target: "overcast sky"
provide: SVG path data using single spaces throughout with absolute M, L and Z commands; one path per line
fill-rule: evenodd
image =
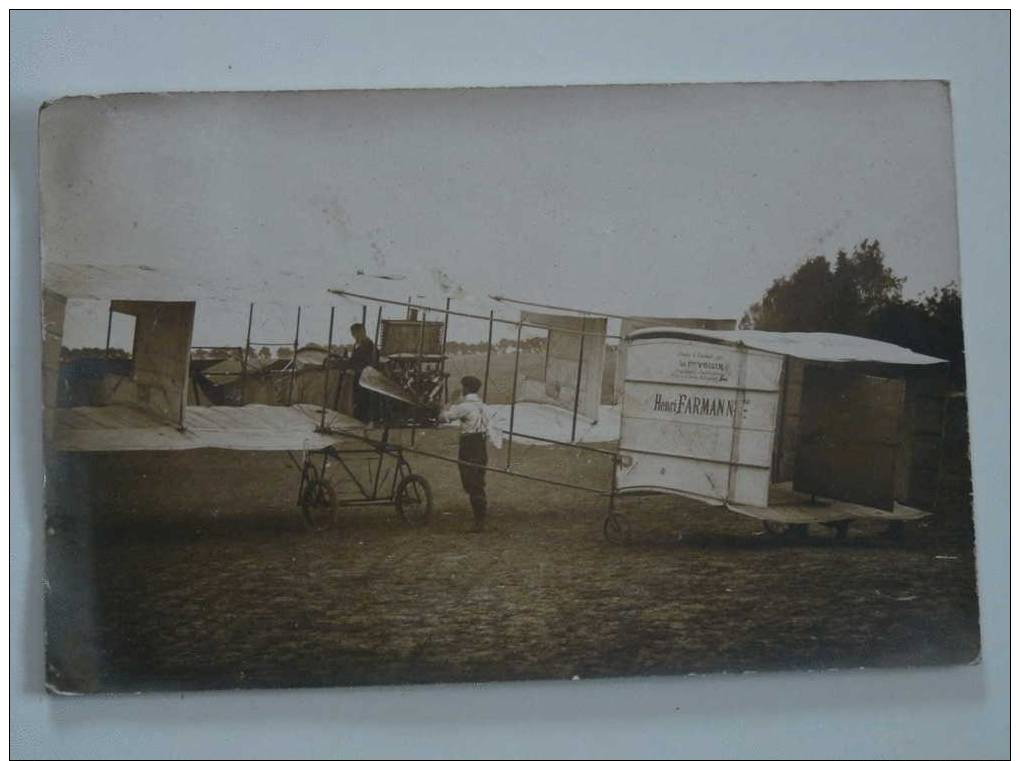
M 40 121 L 44 259 L 49 280 L 71 295 L 107 295 L 100 283 L 114 284 L 116 295 L 200 299 L 195 343 L 243 343 L 248 299 L 258 300 L 256 333 L 266 339 L 292 338 L 294 306 L 306 304 L 302 340 L 325 340 L 327 303 L 338 304 L 342 324 L 360 315 L 360 305 L 328 298 L 326 287 L 346 287 L 402 300 L 411 294 L 435 304 L 452 295 L 466 309 L 488 310 L 487 293 L 638 315 L 738 317 L 771 283 L 810 255 L 832 255 L 866 238 L 877 238 L 910 296 L 959 278 L 949 90 L 940 82 L 884 83 L 653 86 L 239 94 L 134 95 L 64 100 L 45 108 Z M 105 302 L 86 309 L 76 302 L 65 334 L 68 345 L 101 345 L 105 337 Z M 451 338 L 477 338 L 478 328 L 454 321 Z M 78 280 L 79 265 L 90 265 L 91 276 Z

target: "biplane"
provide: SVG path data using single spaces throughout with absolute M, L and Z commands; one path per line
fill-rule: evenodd
M 571 437 L 552 440 L 516 432 L 512 416 L 521 374 L 515 365 L 506 464 L 488 469 L 526 479 L 533 476 L 512 470 L 511 449 L 514 436 L 605 455 L 611 469 L 606 488 L 536 478 L 557 486 L 589 491 L 609 502 L 602 530 L 611 542 L 629 538 L 628 514 L 620 508 L 628 497 L 671 494 L 760 520 L 769 534 L 803 536 L 811 524 L 826 526 L 842 539 L 853 520 L 886 521 L 894 538 L 901 538 L 904 524 L 930 515 L 917 506 L 937 503 L 946 402 L 946 361 L 888 343 L 849 335 L 735 330 L 733 321 L 692 318 L 631 317 L 577 310 L 495 296 L 496 301 L 578 313 L 573 322 L 525 311 L 515 323 L 518 337 L 515 356 L 520 356 L 520 327 L 550 327 L 575 337 Z M 590 339 L 604 349 L 606 339 L 618 340 L 613 394 L 620 407 L 620 422 L 610 449 L 576 441 L 577 424 L 590 370 L 583 365 Z M 606 319 L 620 320 L 620 335 L 606 333 Z M 550 329 L 546 367 L 557 348 Z M 481 319 L 485 316 L 449 311 L 449 306 L 434 311 Z M 336 295 L 371 300 L 372 296 L 332 290 Z
M 367 303 L 377 304 L 375 328 L 376 363 L 357 374 L 349 372 L 334 340 L 336 306 L 331 306 L 327 341 L 317 358 L 321 388 L 317 402 L 308 402 L 308 389 L 297 395 L 300 309 L 290 362 L 272 370 L 286 381 L 286 404 L 248 404 L 244 398 L 252 346 L 252 303 L 245 346 L 240 351 L 241 401 L 236 406 L 188 404 L 195 302 L 111 300 L 109 310 L 136 318 L 131 370 L 108 388 L 104 405 L 60 408 L 54 404 L 65 298 L 51 290 L 44 293 L 47 434 L 57 451 L 217 448 L 287 452 L 301 473 L 296 502 L 308 526 L 319 531 L 332 525 L 339 506 L 392 504 L 408 524 L 428 522 L 432 508 L 431 485 L 410 465 L 409 454 L 456 463 L 458 458 L 414 446 L 417 430 L 439 426 L 439 410 L 448 397 L 447 337 L 451 316 L 489 324 L 482 399 L 489 389 L 494 325 L 509 327 L 515 335 L 504 464 L 486 470 L 589 493 L 609 503 L 602 530 L 609 541 L 625 540 L 630 534 L 625 499 L 655 494 L 675 495 L 757 519 L 773 534 L 802 535 L 810 524 L 823 524 L 843 537 L 852 519 L 884 520 L 896 527 L 929 514 L 914 505 L 933 502 L 923 487 L 937 481 L 941 428 L 938 368 L 945 362 L 884 342 L 842 335 L 734 330 L 734 321 L 620 316 L 491 296 L 495 304 L 524 307 L 515 318 L 452 309 L 450 298 L 443 307 L 331 288 L 330 298 L 361 304 L 362 323 L 367 323 Z M 514 440 L 583 450 L 607 458 L 605 486 L 545 478 L 513 468 Z M 527 399 L 550 406 L 569 420 L 569 434 L 551 436 L 522 429 L 515 417 Z M 533 378 L 520 367 L 524 329 L 544 331 L 544 356 L 540 373 Z M 607 342 L 616 341 L 616 372 L 611 395 L 619 407 L 617 431 L 601 403 Z M 353 382 L 376 397 L 370 419 L 357 419 L 350 408 Z M 394 430 L 410 431 L 410 444 L 391 437 Z M 599 445 L 582 435 L 601 425 Z M 383 317 L 383 307 L 402 309 L 400 318 Z M 607 332 L 610 318 L 620 321 L 620 334 Z
M 455 458 L 414 448 L 416 431 L 439 426 L 438 413 L 448 396 L 446 364 L 447 331 L 450 315 L 462 315 L 490 321 L 485 379 L 488 386 L 493 324 L 515 324 L 519 351 L 521 332 L 530 322 L 463 313 L 450 310 L 397 303 L 403 313 L 399 318 L 384 317 L 380 302 L 375 322 L 376 362 L 355 374 L 347 367 L 345 354 L 334 344 L 336 306 L 330 306 L 327 338 L 324 349 L 301 347 L 301 310 L 298 306 L 293 341 L 257 341 L 252 334 L 255 303 L 248 304 L 248 325 L 243 346 L 228 347 L 236 356 L 203 360 L 202 377 L 217 388 L 200 388 L 193 365 L 195 351 L 213 348 L 192 345 L 197 301 L 169 301 L 156 298 L 117 299 L 118 280 L 72 270 L 62 279 L 74 285 L 63 292 L 44 288 L 44 364 L 45 432 L 52 452 L 170 451 L 207 448 L 285 452 L 301 472 L 296 501 L 309 527 L 320 531 L 332 525 L 338 506 L 393 505 L 404 520 L 415 525 L 429 520 L 433 498 L 428 480 L 411 469 L 408 453 L 457 462 Z M 129 315 L 134 322 L 130 359 L 118 359 L 116 371 L 103 375 L 84 403 L 60 404 L 61 349 L 68 298 L 109 301 L 106 353 L 110 351 L 110 329 L 115 315 Z M 579 412 L 593 406 L 597 415 L 601 364 L 595 373 L 579 373 L 573 388 L 582 390 L 588 401 L 571 396 L 550 380 L 549 388 L 560 408 L 572 406 L 572 440 L 577 434 Z M 377 397 L 369 417 L 356 418 L 351 400 L 359 388 Z M 591 358 L 604 352 L 604 331 L 581 338 L 590 360 L 579 368 L 592 368 Z M 280 346 L 290 347 L 289 361 L 259 362 L 254 350 Z M 550 317 L 553 327 L 535 322 L 562 343 L 575 333 L 562 318 Z M 550 443 L 554 441 L 522 432 L 515 425 L 516 403 L 510 404 L 509 430 L 515 436 Z M 148 291 L 137 286 L 132 275 L 129 290 L 144 296 L 164 294 L 167 289 L 161 281 Z M 547 373 L 566 379 L 563 363 L 553 357 L 546 365 Z M 410 432 L 410 446 L 395 439 L 393 431 Z M 367 305 L 361 304 L 361 323 L 367 324 Z M 443 315 L 441 320 L 429 320 L 430 313 Z M 303 373 L 309 365 L 317 368 L 314 374 Z M 506 471 L 510 472 L 510 438 Z

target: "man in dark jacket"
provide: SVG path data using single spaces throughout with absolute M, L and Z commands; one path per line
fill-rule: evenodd
M 371 422 L 375 416 L 373 406 L 373 394 L 359 385 L 361 373 L 365 368 L 376 365 L 376 348 L 372 340 L 368 338 L 364 325 L 360 323 L 351 324 L 350 332 L 355 342 L 349 360 L 349 367 L 353 374 L 353 408 L 354 416 L 363 422 Z

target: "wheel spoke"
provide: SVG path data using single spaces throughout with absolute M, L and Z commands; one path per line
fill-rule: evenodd
M 409 474 L 402 479 L 395 490 L 394 499 L 397 512 L 405 522 L 414 525 L 426 524 L 430 518 L 431 506 L 431 492 L 427 482 L 421 475 Z
M 304 483 L 300 493 L 299 506 L 305 521 L 309 528 L 319 531 L 324 530 L 332 525 L 335 513 L 333 488 L 328 481 L 320 478 L 314 468 L 307 468 L 303 476 Z

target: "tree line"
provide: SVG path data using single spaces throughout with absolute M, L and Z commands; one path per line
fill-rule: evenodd
M 912 299 L 904 299 L 903 288 L 906 278 L 897 276 L 886 263 L 879 241 L 865 239 L 849 252 L 839 249 L 834 264 L 824 256 L 809 257 L 790 275 L 775 279 L 760 300 L 751 305 L 741 318 L 741 328 L 775 331 L 833 332 L 859 336 L 890 342 L 918 352 L 948 360 L 951 364 L 950 375 L 955 385 L 963 387 L 965 379 L 961 298 L 957 284 L 953 282 Z

